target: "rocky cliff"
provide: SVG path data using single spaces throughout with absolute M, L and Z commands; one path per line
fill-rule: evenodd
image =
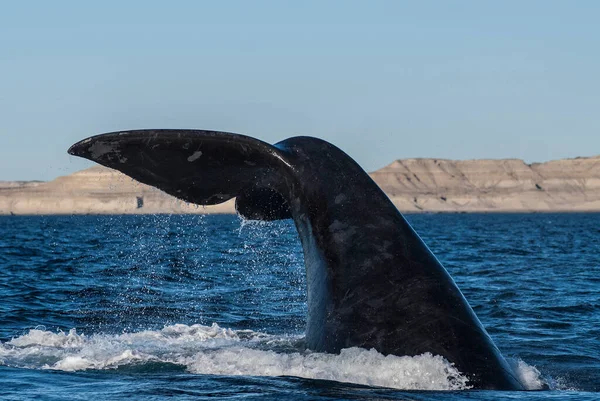
M 414 159 L 398 160 L 370 175 L 379 184 L 401 211 L 464 211 L 468 212 L 483 211 L 600 211 L 600 156 L 587 158 L 566 159 L 540 163 L 527 164 L 519 159 L 457 161 L 437 159 Z
M 541 163 L 527 164 L 519 159 L 458 161 L 438 159 L 410 159 L 398 160 L 383 168 L 370 174 L 402 212 L 502 212 L 557 211 L 600 211 L 600 156 L 587 158 L 565 159 Z M 234 202 L 230 201 L 220 205 L 205 207 L 187 204 L 148 186 L 138 183 L 116 171 L 97 166 L 46 183 L 0 182 L 0 214 L 71 214 L 188 213 L 234 213 Z
M 234 213 L 234 206 L 232 201 L 219 205 L 203 207 L 186 203 L 168 195 L 152 187 L 139 183 L 115 170 L 100 166 L 96 166 L 67 176 L 60 177 L 50 182 L 35 185 L 7 186 L 0 186 L 0 214 L 124 214 L 147 213 Z

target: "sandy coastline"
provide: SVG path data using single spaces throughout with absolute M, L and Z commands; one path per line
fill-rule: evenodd
M 517 159 L 487 160 L 404 159 L 395 161 L 387 166 L 370 174 L 401 212 L 581 212 L 585 211 L 600 212 L 600 156 L 584 158 L 565 159 L 529 164 Z M 49 182 L 0 182 L 0 214 L 6 215 L 71 214 L 134 214 L 179 213 L 209 214 L 216 213 L 235 213 L 233 200 L 219 205 L 203 207 L 186 203 L 146 185 L 141 184 L 114 170 L 96 166 Z

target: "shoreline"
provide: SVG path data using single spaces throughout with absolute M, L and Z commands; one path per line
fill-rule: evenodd
M 401 213 L 419 214 L 426 213 L 589 213 L 600 212 L 600 156 L 595 156 L 528 164 L 518 159 L 483 160 L 411 159 L 398 160 L 369 174 Z M 47 182 L 0 182 L 0 215 L 98 215 L 157 214 L 236 214 L 233 200 L 216 205 L 204 206 L 186 203 L 149 186 L 140 183 L 115 170 L 100 166 L 96 166 Z
M 62 213 L 3 213 L 0 210 L 0 217 L 46 217 L 59 216 L 63 217 L 68 216 L 160 216 L 185 216 L 189 215 L 198 216 L 221 215 L 239 216 L 238 212 L 211 212 L 207 213 L 191 212 L 128 212 L 120 213 L 116 212 L 94 213 L 60 212 Z M 413 210 L 407 211 L 397 210 L 403 215 L 425 215 L 429 214 L 442 215 L 460 215 L 464 214 L 475 215 L 513 215 L 536 214 L 544 215 L 559 214 L 600 214 L 600 210 L 595 209 L 585 210 L 558 210 L 467 210 L 457 211 L 453 210 L 437 211 L 418 211 Z

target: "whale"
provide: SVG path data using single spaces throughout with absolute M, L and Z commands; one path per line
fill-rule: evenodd
M 302 136 L 288 138 L 273 145 L 245 135 L 208 130 L 146 129 L 100 134 L 81 140 L 69 148 L 68 153 L 120 171 L 138 181 L 157 188 L 184 201 L 200 205 L 218 204 L 234 198 L 237 213 L 247 220 L 266 220 L 293 219 L 303 249 L 307 288 L 306 347 L 317 352 L 338 353 L 344 348 L 357 347 L 376 350 L 385 355 L 412 356 L 428 353 L 442 356 L 468 378 L 468 385 L 475 389 L 524 390 L 516 373 L 498 349 L 448 272 L 382 190 L 354 160 L 335 145 L 318 138 Z

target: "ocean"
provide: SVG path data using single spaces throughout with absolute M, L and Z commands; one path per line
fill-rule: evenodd
M 305 281 L 302 250 L 292 221 L 247 222 L 230 215 L 47 216 L 0 216 L 0 399 L 6 400 L 253 399 L 325 400 L 334 399 L 423 400 L 558 400 L 600 400 L 600 214 L 417 214 L 405 216 L 446 267 L 492 337 L 530 392 L 498 392 L 469 390 L 468 380 L 446 361 L 436 355 L 384 356 L 373 350 L 349 348 L 336 355 L 306 351 L 303 338 L 306 310 Z M 540 390 L 546 383 L 551 390 Z

